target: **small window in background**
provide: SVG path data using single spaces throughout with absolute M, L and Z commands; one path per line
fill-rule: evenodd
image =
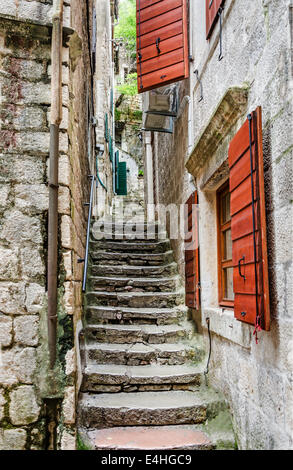
M 231 233 L 230 197 L 229 185 L 227 181 L 220 189 L 217 194 L 218 220 L 218 264 L 219 286 L 219 304 L 222 306 L 233 307 L 234 303 L 233 280 L 232 242 Z

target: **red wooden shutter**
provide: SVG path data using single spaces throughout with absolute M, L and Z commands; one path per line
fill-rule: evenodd
M 237 319 L 250 324 L 259 324 L 264 330 L 269 330 L 270 324 L 269 292 L 265 204 L 263 160 L 261 107 L 251 114 L 230 143 L 228 160 L 230 169 L 231 215 L 232 248 L 234 272 L 233 283 L 235 296 L 234 313 Z M 255 226 L 253 230 L 253 221 Z
M 219 10 L 222 6 L 223 5 L 225 0 L 206 0 L 206 38 L 209 39 L 211 35 L 218 18 L 218 14 Z
M 200 302 L 199 263 L 199 254 L 198 231 L 198 219 L 197 214 L 193 210 L 193 205 L 198 204 L 198 196 L 196 190 L 189 198 L 186 203 L 188 209 L 186 214 L 188 218 L 186 222 L 186 226 L 188 233 L 192 233 L 192 235 L 189 239 L 185 241 L 185 279 L 186 301 L 186 305 L 191 308 L 195 308 L 198 310 L 200 306 Z
M 188 78 L 189 74 L 188 47 L 188 31 L 187 8 L 187 0 L 137 0 L 137 58 L 138 92 L 140 93 L 183 79 Z

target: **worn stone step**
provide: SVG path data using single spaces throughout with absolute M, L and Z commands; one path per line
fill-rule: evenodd
M 82 392 L 114 392 L 155 391 L 160 390 L 187 389 L 188 386 L 197 387 L 201 384 L 203 373 L 203 366 L 187 365 L 161 365 L 155 364 L 135 366 L 125 366 L 114 364 L 102 364 L 98 365 L 90 364 L 84 369 L 82 388 Z
M 108 252 L 118 252 L 137 253 L 142 254 L 146 252 L 151 252 L 152 254 L 159 253 L 163 253 L 170 250 L 170 244 L 169 240 L 155 241 L 157 242 L 146 241 L 140 240 L 142 241 L 115 241 L 106 240 L 102 241 L 90 241 L 90 247 L 92 250 Z
M 85 328 L 85 335 L 87 340 L 95 340 L 102 343 L 125 343 L 129 344 L 134 343 L 141 343 L 143 342 L 152 344 L 173 343 L 179 341 L 184 338 L 191 338 L 193 331 L 190 326 L 166 325 L 161 326 L 153 325 L 109 325 L 99 324 L 97 325 L 87 325 Z
M 216 446 L 205 432 L 199 430 L 196 425 L 179 425 L 175 426 L 123 427 L 107 428 L 81 432 L 83 436 L 88 448 L 92 450 L 116 450 L 120 451 L 127 450 L 131 450 L 144 451 L 148 450 L 152 451 L 161 450 L 184 450 L 188 451 L 197 450 L 214 450 Z
M 186 316 L 187 310 L 185 306 L 180 306 L 173 308 L 136 308 L 117 306 L 105 306 L 93 305 L 86 308 L 86 319 L 88 323 L 135 324 L 133 323 L 147 324 L 145 323 L 162 325 L 165 324 L 173 324 L 183 320 Z
M 100 231 L 92 232 L 91 241 L 120 241 L 118 240 L 125 241 L 132 241 L 141 240 L 145 242 L 153 242 L 164 241 L 168 240 L 168 235 L 166 231 L 151 231 L 153 230 L 145 231 L 137 231 L 123 230 L 121 228 L 117 229 L 113 229 L 108 231 Z
M 170 241 L 168 240 L 155 241 L 155 242 L 140 240 L 141 241 L 125 240 L 103 240 L 101 241 L 91 241 L 90 244 L 91 249 L 96 250 L 100 250 L 108 252 L 113 252 L 142 253 L 148 252 L 155 253 L 165 253 L 166 251 L 170 251 Z
M 179 275 L 165 278 L 163 277 L 147 277 L 149 278 L 139 277 L 134 278 L 115 276 L 93 276 L 89 277 L 89 281 L 92 290 L 99 291 L 105 291 L 112 292 L 110 291 L 122 292 L 126 290 L 130 292 L 164 292 L 177 291 L 181 286 Z
M 227 409 L 221 411 L 213 418 L 202 424 L 188 425 L 146 426 L 120 427 L 105 428 L 93 430 L 79 429 L 79 434 L 83 442 L 88 449 L 97 450 L 204 450 L 236 450 L 236 442 L 229 411 Z
M 163 276 L 163 277 L 176 275 L 178 271 L 176 263 L 171 263 L 167 265 L 157 266 L 138 266 L 120 265 L 116 266 L 110 265 L 91 265 L 91 274 L 94 276 L 109 276 L 113 275 L 117 276 L 134 277 L 146 277 L 150 276 L 154 277 L 159 276 Z
M 86 346 L 86 360 L 88 364 L 106 364 L 129 365 L 144 365 L 154 363 L 165 365 L 174 365 L 183 364 L 190 361 L 197 362 L 203 358 L 204 352 L 199 345 L 195 345 L 191 346 L 180 343 L 146 344 L 142 343 L 126 344 L 116 344 L 89 342 Z
M 79 418 L 82 425 L 88 428 L 98 428 L 120 426 L 140 426 L 159 425 L 192 424 L 201 423 L 216 416 L 218 412 L 225 408 L 226 406 L 221 395 L 210 389 L 204 388 L 192 392 L 188 391 L 172 391 L 146 392 L 94 394 L 85 393 L 81 394 L 79 410 Z
M 156 234 L 162 232 L 166 233 L 166 229 L 164 225 L 153 222 L 148 223 L 139 221 L 138 222 L 130 220 L 125 221 L 120 218 L 116 217 L 112 217 L 105 221 L 96 220 L 98 221 L 93 220 L 91 233 L 92 232 L 93 236 L 95 231 L 109 233 L 118 232 L 127 234 L 136 233 L 154 233 Z
M 112 252 L 98 251 L 94 251 L 90 254 L 93 261 L 93 264 L 124 265 L 126 264 L 134 266 L 148 266 L 165 265 L 169 264 L 173 262 L 173 253 L 171 250 L 166 252 L 153 254 L 149 253 L 144 254 L 138 253 Z
M 172 292 L 116 292 L 92 291 L 86 294 L 88 305 L 122 306 L 134 307 L 155 308 L 174 307 L 184 303 L 184 291 Z

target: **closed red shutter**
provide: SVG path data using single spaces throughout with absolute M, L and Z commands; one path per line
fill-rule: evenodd
M 225 0 L 206 0 L 206 35 L 207 39 L 209 39 L 212 33 L 214 27 L 216 23 L 217 22 L 219 9 L 223 6 Z
M 186 203 L 188 209 L 186 213 L 188 219 L 186 222 L 186 228 L 188 232 L 193 234 L 185 242 L 185 279 L 186 301 L 186 305 L 191 308 L 195 308 L 198 310 L 200 306 L 200 285 L 199 278 L 200 274 L 199 267 L 199 254 L 198 231 L 198 219 L 197 212 L 193 208 L 194 205 L 198 204 L 198 196 L 196 190 L 189 198 Z
M 189 74 L 188 49 L 188 31 L 187 8 L 187 0 L 137 0 L 137 59 L 138 91 L 140 93 L 183 79 L 188 78 Z
M 233 283 L 235 296 L 234 313 L 237 319 L 250 324 L 260 325 L 262 329 L 269 330 L 270 324 L 269 290 L 266 227 L 263 160 L 261 108 L 257 108 L 249 117 L 230 143 L 228 160 L 230 169 L 231 215 L 232 248 L 234 272 Z

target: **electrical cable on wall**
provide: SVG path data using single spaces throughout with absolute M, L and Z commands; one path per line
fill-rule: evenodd
M 211 355 L 212 347 L 211 340 L 210 323 L 210 318 L 208 317 L 207 316 L 206 321 L 208 330 L 209 342 L 209 352 L 207 364 L 206 368 L 204 372 L 205 378 L 207 381 L 207 375 L 209 371 L 209 366 Z

